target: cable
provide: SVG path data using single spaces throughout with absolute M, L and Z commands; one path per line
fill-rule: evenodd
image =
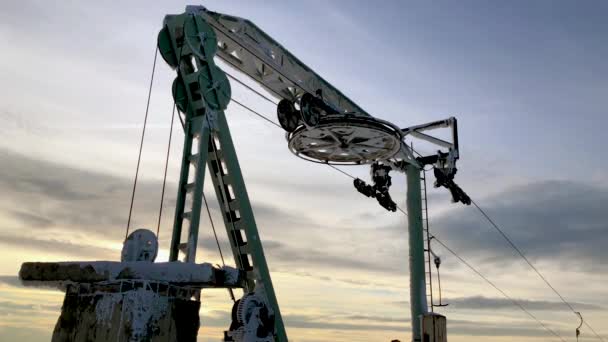
M 514 243 L 503 231 L 485 212 L 484 210 L 479 207 L 477 203 L 473 200 L 471 200 L 472 203 L 488 221 L 497 231 L 510 245 L 526 262 L 539 276 L 560 298 L 574 313 L 575 311 L 574 309 L 562 296 L 547 280 L 529 260 L 523 253 Z
M 156 235 L 159 240 L 159 235 L 162 215 L 164 198 L 166 183 L 167 175 L 171 144 L 174 121 L 176 109 L 176 105 L 174 102 L 172 113 L 170 128 L 168 143 L 166 158 L 164 173 L 160 204 L 158 222 Z
M 239 79 L 229 73 L 225 71 L 223 72 L 229 77 L 237 82 L 251 91 L 255 93 L 269 102 L 275 105 L 278 105 L 278 103 L 266 96 L 260 92 L 256 90 Z
M 152 89 L 154 77 L 157 58 L 158 53 L 158 49 L 156 46 L 155 51 L 154 58 L 149 88 L 147 101 L 144 120 L 139 151 L 137 162 L 136 170 L 133 187 L 128 218 L 125 236 L 125 240 L 127 239 L 129 231 L 132 215 L 133 206 L 137 183 L 140 164 L 147 122 Z
M 204 193 L 204 191 L 202 195 L 206 209 L 210 222 L 214 235 L 215 239 L 223 266 L 225 266 L 225 261 L 221 248 L 212 217 L 210 211 L 206 197 Z
M 604 341 L 604 339 L 591 327 L 589 323 L 585 321 L 584 323 L 595 335 L 597 337 L 602 341 Z
M 281 126 L 265 116 L 247 106 L 238 101 L 234 99 L 231 99 L 231 101 L 237 104 L 243 108 L 247 110 L 261 118 L 274 125 L 280 128 L 281 128 Z
M 542 274 L 531 262 L 524 254 L 506 234 L 473 199 L 471 202 L 480 212 L 488 221 L 494 228 L 509 244 L 526 262 L 544 282 L 561 300 L 564 304 L 568 306 L 573 313 L 578 316 L 577 312 L 570 303 L 566 301 L 564 297 L 558 292 Z M 604 339 L 591 328 L 588 323 L 585 322 L 588 327 L 593 331 L 597 338 L 604 342 Z
M 327 164 L 328 166 L 341 173 L 353 179 L 357 179 L 357 178 L 350 174 L 338 168 L 333 165 L 329 164 Z
M 486 277 L 455 252 L 447 246 L 440 240 L 434 235 L 434 240 L 441 244 L 444 248 L 458 259 L 462 263 L 470 269 L 495 289 L 508 299 L 515 305 L 532 318 L 544 328 L 562 341 L 566 342 L 561 336 L 547 326 L 518 302 L 512 298 L 508 295 L 501 289 Z
M 165 190 L 166 188 L 166 183 L 170 153 L 171 144 L 172 138 L 172 133 L 174 124 L 174 120 L 176 111 L 176 103 L 174 99 L 171 119 L 169 136 L 168 143 L 164 173 L 160 204 L 156 236 L 157 234 L 157 241 L 159 238 L 160 229 L 163 207 Z M 182 118 L 181 114 L 178 109 L 178 115 L 183 129 L 185 130 L 185 124 Z M 181 63 L 182 57 L 183 44 L 179 53 L 178 60 L 179 60 L 178 64 Z

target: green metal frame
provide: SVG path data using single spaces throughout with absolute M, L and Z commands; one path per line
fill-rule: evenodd
M 421 319 L 424 314 L 428 313 L 428 308 L 426 294 L 425 258 L 424 254 L 425 250 L 424 244 L 421 187 L 421 168 L 411 164 L 405 166 L 405 171 L 407 178 L 407 197 L 406 201 L 408 216 L 409 248 L 410 284 L 410 302 L 412 329 L 412 342 L 422 341 L 421 326 Z
M 218 199 L 236 265 L 246 274 L 245 292 L 253 292 L 266 298 L 269 306 L 275 313 L 275 333 L 277 341 L 286 342 L 287 337 L 251 206 L 224 112 L 230 100 L 230 85 L 224 72 L 216 66 L 213 59 L 217 49 L 217 39 L 213 30 L 202 17 L 191 13 L 166 16 L 158 38 L 158 46 L 162 56 L 169 65 L 177 70 L 178 75 L 173 85 L 173 94 L 177 108 L 185 114 L 185 136 L 172 239 L 170 250 L 170 261 L 178 260 L 180 248 L 185 252 L 187 262 L 195 262 L 206 164 Z M 184 221 L 189 221 L 187 243 L 181 243 Z M 185 208 L 191 202 L 191 209 Z M 192 169 L 195 174 L 190 178 Z

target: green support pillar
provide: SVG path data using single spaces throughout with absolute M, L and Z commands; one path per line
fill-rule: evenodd
M 178 72 L 172 90 L 176 106 L 185 116 L 185 135 L 183 156 L 177 196 L 174 226 L 170 254 L 170 261 L 177 261 L 180 250 L 185 251 L 187 262 L 195 262 L 206 166 L 213 183 L 236 265 L 244 274 L 245 279 L 244 292 L 262 297 L 275 316 L 274 333 L 276 342 L 288 342 L 287 336 L 257 227 L 224 111 L 229 104 L 231 92 L 230 84 L 225 73 L 215 65 L 214 58 L 218 45 L 218 41 L 212 27 L 200 16 L 190 13 L 166 16 L 158 38 L 158 47 L 164 60 Z M 182 231 L 185 225 L 188 229 L 187 243 L 182 243 Z
M 420 174 L 421 170 L 417 167 L 413 165 L 406 165 L 407 187 L 407 209 L 408 215 L 409 249 L 410 285 L 410 301 L 412 328 L 412 341 L 417 342 L 421 342 L 421 331 L 420 316 L 428 312 L 426 294 L 424 244 L 422 213 L 421 182 Z

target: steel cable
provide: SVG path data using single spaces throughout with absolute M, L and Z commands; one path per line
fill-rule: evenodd
M 149 87 L 147 100 L 144 120 L 141 138 L 138 156 L 136 170 L 133 187 L 127 224 L 126 228 L 125 239 L 126 240 L 129 232 L 132 215 L 133 207 L 137 184 L 139 171 L 144 140 L 147 123 L 149 108 L 154 77 L 157 58 L 158 53 L 158 49 L 156 46 L 155 51 L 154 58 Z
M 158 220 L 156 236 L 157 234 L 157 239 L 159 239 L 159 235 L 162 215 L 164 199 L 166 184 L 167 175 L 171 144 L 173 128 L 176 109 L 176 105 L 174 102 L 172 113 L 168 143 L 164 173 L 162 188 Z

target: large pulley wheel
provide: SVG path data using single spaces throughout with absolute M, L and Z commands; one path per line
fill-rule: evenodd
M 286 99 L 282 99 L 278 104 L 277 108 L 277 112 L 278 120 L 282 128 L 288 132 L 293 132 L 298 126 L 300 122 L 300 113 L 296 109 L 292 101 Z
M 316 104 L 317 100 L 314 95 L 309 93 L 305 93 L 300 100 L 300 107 L 302 119 L 307 126 L 315 127 L 319 123 L 321 116 L 322 109 Z
M 288 135 L 288 145 L 290 150 L 299 157 L 314 162 L 333 164 L 351 165 L 372 163 L 377 160 L 385 160 L 393 157 L 400 150 L 402 142 L 400 132 L 393 127 L 380 120 L 371 117 L 351 116 L 347 117 L 341 116 L 331 116 L 323 119 L 321 123 L 314 127 L 301 126 Z

